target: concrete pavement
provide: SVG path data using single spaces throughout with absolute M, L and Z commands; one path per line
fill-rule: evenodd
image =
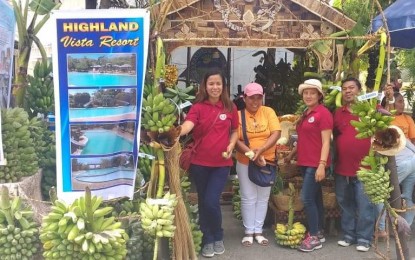
M 225 236 L 224 241 L 226 250 L 224 254 L 219 256 L 215 256 L 211 259 L 230 260 L 261 260 L 270 259 L 293 260 L 309 260 L 313 259 L 324 260 L 362 260 L 381 259 L 381 257 L 377 256 L 373 247 L 367 252 L 358 252 L 354 246 L 346 247 L 337 246 L 337 240 L 341 238 L 341 235 L 335 236 L 326 236 L 326 241 L 323 245 L 323 248 L 309 253 L 304 253 L 296 250 L 283 247 L 276 244 L 271 226 L 264 230 L 264 235 L 268 238 L 270 242 L 268 246 L 262 246 L 256 243 L 249 247 L 245 247 L 240 243 L 244 233 L 242 223 L 233 216 L 232 205 L 222 205 L 223 220 L 223 224 Z M 379 250 L 390 257 L 389 259 L 396 259 L 394 240 L 391 238 L 390 243 L 389 254 L 387 251 L 387 246 L 386 242 L 380 242 L 378 245 Z M 415 240 L 413 236 L 409 243 L 409 247 L 411 251 L 411 260 L 415 260 Z M 204 257 L 200 256 L 200 259 L 205 259 Z

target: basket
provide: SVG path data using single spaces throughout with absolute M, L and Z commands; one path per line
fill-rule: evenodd
M 282 178 L 287 179 L 300 175 L 300 169 L 296 164 L 290 163 L 286 163 L 288 164 L 280 164 L 278 165 L 280 174 L 281 174 Z
M 326 209 L 332 209 L 336 208 L 337 205 L 336 196 L 334 192 L 323 192 L 323 207 Z
M 289 201 L 290 197 L 288 194 L 288 189 L 283 190 L 283 191 L 276 195 L 272 195 L 272 200 L 276 208 L 281 211 L 288 211 L 289 209 Z M 293 205 L 294 211 L 301 211 L 304 207 L 304 206 L 298 193 L 294 197 Z

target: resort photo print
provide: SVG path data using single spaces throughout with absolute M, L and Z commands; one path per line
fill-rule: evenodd
M 90 87 L 113 86 L 137 86 L 136 54 L 132 53 L 78 53 L 76 54 L 68 54 L 67 59 L 67 67 L 68 71 L 67 75 L 68 81 L 68 87 Z

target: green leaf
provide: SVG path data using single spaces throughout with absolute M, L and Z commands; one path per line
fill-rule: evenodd
M 16 211 L 15 213 L 14 211 L 14 215 L 15 219 L 20 220 L 22 217 L 22 215 L 20 211 Z
M 55 8 L 56 5 L 54 1 L 50 0 L 33 0 L 29 5 L 30 9 L 38 15 L 45 15 L 49 13 L 50 13 L 51 10 Z

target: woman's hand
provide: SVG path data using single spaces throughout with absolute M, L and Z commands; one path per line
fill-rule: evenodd
M 255 160 L 255 164 L 257 164 L 257 165 L 262 167 L 266 165 L 266 161 L 264 157 L 265 156 L 260 156 Z
M 229 159 L 232 155 L 235 145 L 236 144 L 230 143 L 227 147 L 226 151 L 224 152 L 226 152 L 226 156 L 224 156 L 225 154 L 223 153 L 223 158 L 225 159 Z
M 255 153 L 254 158 L 253 156 L 252 160 L 255 161 L 258 159 L 259 159 L 259 158 L 263 151 L 260 149 L 254 149 L 252 151 Z
M 316 182 L 320 182 L 320 181 L 324 180 L 325 176 L 325 165 L 321 164 L 319 164 L 319 165 L 316 172 L 315 177 Z
M 387 84 L 389 85 L 386 85 L 384 91 L 385 91 L 385 95 L 387 99 L 388 100 L 392 100 L 394 99 L 394 95 L 393 86 L 391 84 Z

